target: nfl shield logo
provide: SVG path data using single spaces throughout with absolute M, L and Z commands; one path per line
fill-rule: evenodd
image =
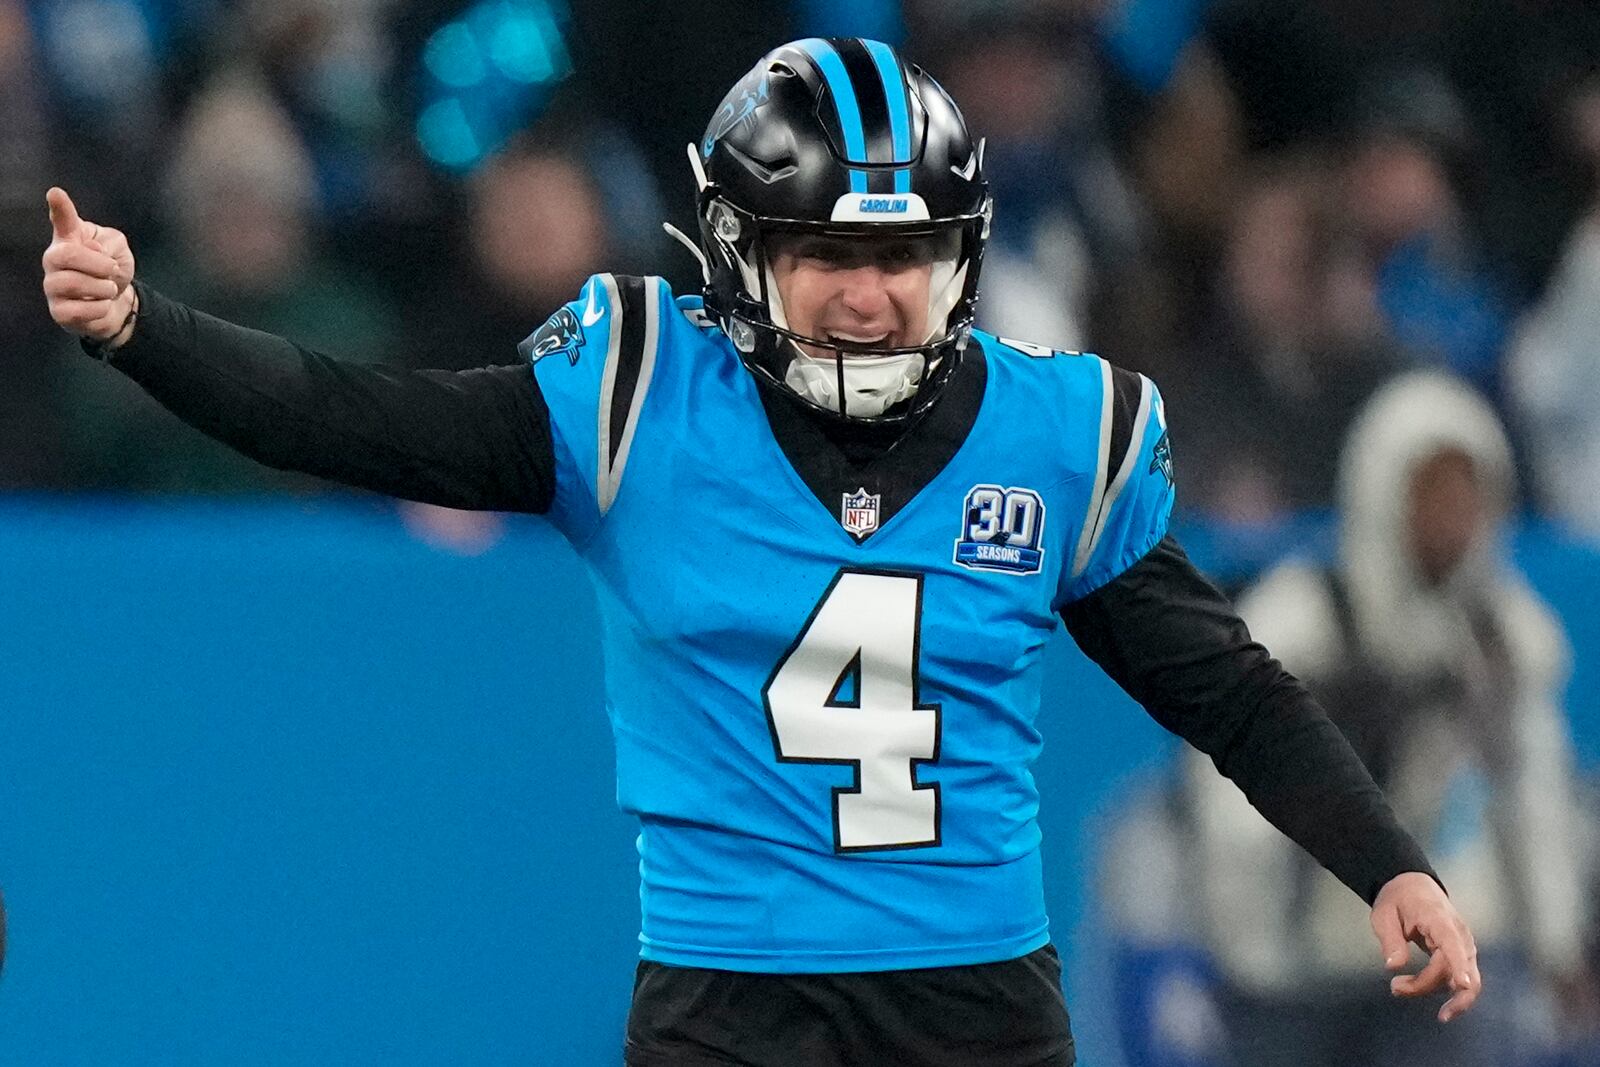
M 854 493 L 845 493 L 842 497 L 841 521 L 845 530 L 856 538 L 862 538 L 876 530 L 879 523 L 880 494 L 868 494 L 863 486 Z

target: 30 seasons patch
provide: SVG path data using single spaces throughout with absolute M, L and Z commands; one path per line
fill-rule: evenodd
M 1041 571 L 1044 554 L 1042 543 L 1046 514 L 1045 505 L 1037 492 L 1028 488 L 981 484 L 972 487 L 965 496 L 961 534 L 955 541 L 954 562 L 969 569 L 1016 574 L 1032 574 Z

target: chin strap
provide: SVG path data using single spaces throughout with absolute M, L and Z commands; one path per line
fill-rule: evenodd
M 697 146 L 690 142 L 686 147 L 689 162 L 697 184 L 697 191 L 704 191 L 709 183 Z
M 848 417 L 857 416 L 874 417 L 917 393 L 926 363 L 921 352 L 851 360 L 819 359 L 797 352 L 785 371 L 783 383 L 796 393 L 818 405 Z

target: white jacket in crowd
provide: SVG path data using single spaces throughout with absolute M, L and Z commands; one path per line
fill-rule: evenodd
M 1564 633 L 1551 612 L 1497 549 L 1513 488 L 1513 469 L 1507 438 L 1489 405 L 1462 383 L 1430 373 L 1405 375 L 1381 389 L 1352 429 L 1342 460 L 1340 547 L 1333 568 L 1290 561 L 1269 572 L 1240 602 L 1249 630 L 1321 698 L 1337 722 L 1364 715 L 1386 754 L 1377 775 L 1400 819 L 1423 845 L 1484 950 L 1517 948 L 1542 975 L 1575 974 L 1584 940 L 1586 849 L 1574 804 L 1570 746 L 1560 699 L 1570 659 Z M 1375 953 L 1365 904 L 1264 821 L 1202 755 L 1189 753 L 1184 775 L 1194 829 L 1191 860 L 1199 867 L 1197 917 L 1226 980 L 1236 989 L 1276 995 L 1373 980 Z M 1464 558 L 1441 584 L 1425 582 L 1408 545 L 1411 474 L 1422 461 L 1451 449 L 1466 454 L 1490 504 L 1490 516 Z

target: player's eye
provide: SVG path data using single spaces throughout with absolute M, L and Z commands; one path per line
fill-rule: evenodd
M 816 238 L 798 240 L 787 249 L 795 257 L 823 267 L 835 267 L 848 266 L 850 259 L 858 254 L 847 245 L 839 242 Z
M 836 244 L 818 244 L 809 253 L 807 257 L 825 265 L 844 268 L 854 265 L 859 259 L 859 253 L 847 246 Z
M 889 240 L 838 239 L 821 237 L 798 238 L 782 247 L 785 252 L 822 269 L 835 270 L 852 270 L 871 265 L 885 271 L 899 271 L 921 266 L 933 261 L 938 251 L 936 240 L 929 238 L 912 238 Z
M 911 242 L 894 242 L 881 248 L 876 260 L 883 268 L 893 270 L 904 269 L 919 265 L 927 260 L 923 250 Z

